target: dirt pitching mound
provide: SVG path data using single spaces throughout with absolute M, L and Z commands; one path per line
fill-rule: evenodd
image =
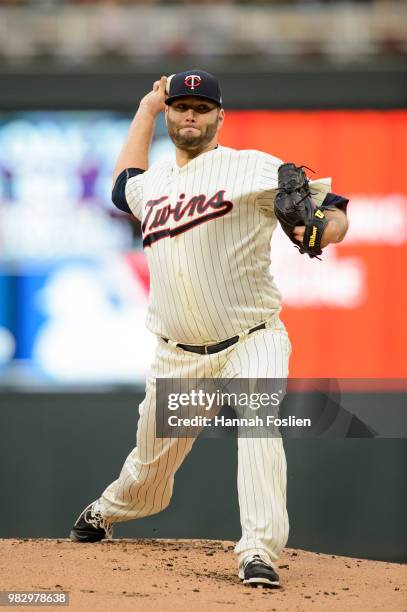
M 116 540 L 94 544 L 78 544 L 65 540 L 8 540 L 0 540 L 0 590 L 33 591 L 69 591 L 70 598 L 69 610 L 99 611 L 188 612 L 219 612 L 233 609 L 251 611 L 324 611 L 336 612 L 386 610 L 396 612 L 407 611 L 407 565 L 347 558 L 298 550 L 286 549 L 276 564 L 282 585 L 281 589 L 245 588 L 238 579 L 232 542 L 200 540 Z M 56 610 L 56 607 L 42 606 L 43 610 Z

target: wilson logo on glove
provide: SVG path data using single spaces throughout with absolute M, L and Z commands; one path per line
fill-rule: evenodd
M 316 239 L 317 233 L 317 227 L 315 226 L 313 226 L 312 234 L 309 241 L 309 247 L 314 247 Z

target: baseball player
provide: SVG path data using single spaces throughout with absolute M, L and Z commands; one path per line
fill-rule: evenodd
M 154 514 L 164 509 L 170 502 L 176 472 L 193 446 L 194 438 L 158 438 L 155 430 L 156 378 L 287 378 L 291 347 L 287 332 L 280 318 L 281 298 L 270 271 L 270 240 L 279 219 L 284 230 L 301 252 L 316 258 L 329 243 L 342 241 L 347 230 L 346 199 L 329 192 L 329 180 L 309 184 L 303 169 L 260 151 L 232 149 L 218 145 L 218 136 L 225 119 L 220 86 L 216 77 L 202 70 L 190 70 L 156 80 L 152 90 L 141 100 L 116 166 L 112 199 L 118 208 L 137 217 L 141 222 L 144 249 L 149 265 L 151 284 L 147 328 L 157 336 L 156 354 L 146 384 L 146 396 L 140 407 L 136 447 L 130 452 L 117 479 L 93 502 L 82 511 L 71 532 L 71 540 L 78 542 L 93 542 L 112 537 L 112 524 Z M 287 542 L 289 527 L 286 505 L 286 461 L 281 437 L 239 437 L 238 442 L 238 490 L 242 535 L 235 548 L 239 577 L 245 584 L 278 587 L 280 583 L 274 564 Z M 148 156 L 156 118 L 164 111 L 168 133 L 175 147 L 176 161 L 158 162 L 149 167 Z

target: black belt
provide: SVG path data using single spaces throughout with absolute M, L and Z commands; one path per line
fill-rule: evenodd
M 228 339 L 215 344 L 200 346 L 189 345 L 181 344 L 177 343 L 176 346 L 184 350 L 195 353 L 200 354 L 211 354 L 216 353 L 225 349 L 239 341 L 239 335 L 232 337 Z M 247 333 L 249 334 L 254 332 L 258 330 L 266 328 L 266 324 L 264 323 L 250 329 Z M 170 341 L 166 338 L 161 338 L 167 343 Z

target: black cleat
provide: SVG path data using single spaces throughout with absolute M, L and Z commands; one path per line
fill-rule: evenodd
M 244 584 L 255 587 L 276 588 L 280 586 L 279 577 L 273 567 L 258 555 L 254 555 L 248 559 L 239 570 L 239 578 L 242 580 Z
M 103 539 L 112 539 L 113 527 L 107 520 L 103 518 L 99 511 L 94 509 L 95 502 L 91 502 L 82 512 L 75 523 L 70 533 L 70 539 L 75 542 L 79 542 L 88 543 L 101 541 Z

